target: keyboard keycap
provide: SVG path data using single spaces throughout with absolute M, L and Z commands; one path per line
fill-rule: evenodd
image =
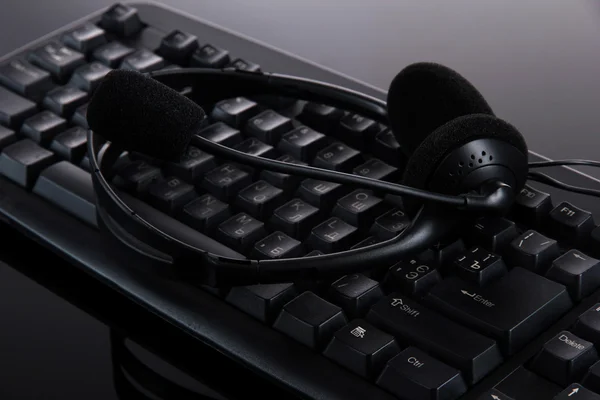
M 228 147 L 232 147 L 242 142 L 243 138 L 239 130 L 233 128 L 226 124 L 222 122 L 218 122 L 208 126 L 200 131 L 198 135 L 217 143 L 218 143 Z
M 296 189 L 301 180 L 303 179 L 302 176 L 288 174 L 270 171 L 266 170 L 261 170 L 260 177 L 266 181 L 282 189 L 287 192 L 291 192 Z M 278 161 L 280 161 L 292 164 L 306 165 L 306 163 L 296 160 L 291 156 L 286 154 L 277 158 Z
M 246 124 L 246 128 L 245 130 L 248 135 L 255 137 L 265 143 L 275 146 L 280 140 L 283 134 L 291 130 L 293 127 L 291 120 L 271 110 L 266 110 L 251 118 Z
M 297 159 L 306 162 L 311 162 L 318 151 L 326 145 L 326 136 L 305 126 L 300 126 L 282 135 L 280 142 L 279 140 L 278 149 L 284 153 L 288 153 Z
M 223 68 L 228 64 L 230 60 L 229 53 L 225 50 L 209 44 L 206 44 L 200 48 L 195 50 L 191 57 L 190 64 L 191 67 L 216 68 Z
M 565 285 L 574 301 L 578 301 L 594 292 L 600 285 L 600 261 L 576 250 L 571 250 L 554 260 L 546 276 L 548 278 Z
M 327 210 L 332 208 L 337 202 L 338 198 L 342 196 L 347 190 L 347 186 L 336 183 L 312 179 L 309 178 L 302 181 L 302 182 L 298 190 L 298 194 L 303 200 L 322 210 Z
M 0 83 L 21 95 L 32 99 L 37 102 L 42 98 L 44 93 L 53 87 L 52 79 L 49 73 L 35 66 L 24 60 L 20 60 L 16 59 L 8 62 L 0 66 Z
M 407 159 L 391 130 L 385 127 L 376 134 L 374 142 L 371 147 L 372 147 L 372 153 L 385 162 L 397 167 L 401 170 L 403 170 L 406 164 Z
M 334 133 L 337 138 L 347 143 L 351 146 L 355 147 L 359 149 L 368 148 L 373 141 L 375 136 L 379 130 L 378 124 L 374 121 L 357 114 L 350 113 L 341 118 L 340 123 Z
M 399 397 L 406 400 L 420 400 L 424 399 L 439 400 L 455 400 L 467 391 L 467 386 L 459 371 L 437 360 L 415 347 L 409 347 L 393 358 L 388 362 L 381 375 L 377 380 L 377 384 Z
M 358 318 L 364 316 L 370 307 L 382 298 L 384 294 L 378 282 L 369 278 L 362 274 L 358 273 L 343 276 L 331 284 L 328 291 L 328 299 L 333 303 L 341 307 L 349 319 Z
M 343 111 L 327 105 L 309 102 L 305 106 L 300 116 L 298 117 L 300 121 L 318 131 L 326 134 L 330 132 L 333 128 L 337 126 L 340 120 L 344 115 Z
M 127 56 L 135 51 L 135 49 L 129 47 L 117 41 L 113 41 L 99 47 L 93 52 L 93 58 L 108 67 L 113 68 L 117 68 L 123 59 Z
M 112 6 L 102 15 L 100 25 L 107 31 L 122 37 L 128 37 L 136 33 L 141 30 L 143 26 L 136 9 L 127 5 L 117 3 Z
M 473 245 L 478 245 L 494 253 L 501 253 L 518 234 L 515 223 L 514 222 L 504 218 L 497 218 L 483 217 L 485 218 L 478 219 L 470 229 L 467 235 L 468 241 Z
M 291 283 L 282 283 L 280 284 L 271 284 L 244 286 L 233 287 L 227 296 L 226 301 L 232 304 L 248 314 L 261 321 L 271 325 L 285 304 L 294 298 L 297 293 L 295 286 Z
M 88 22 L 64 35 L 63 34 L 62 41 L 66 46 L 84 54 L 89 54 L 91 51 L 107 42 L 106 32 L 101 28 L 94 24 Z
M 466 282 L 456 277 L 447 278 L 433 288 L 425 298 L 425 302 L 450 317 L 497 340 L 505 355 L 512 355 L 553 323 L 573 305 L 565 287 L 520 267 L 517 267 L 509 271 L 507 275 L 485 287 L 480 287 Z
M 216 104 L 212 111 L 211 116 L 214 120 L 223 122 L 230 126 L 240 129 L 248 120 L 259 112 L 259 107 L 255 102 L 243 97 L 237 97 L 235 98 L 222 100 Z
M 44 106 L 55 113 L 63 117 L 68 118 L 75 112 L 77 108 L 83 105 L 88 101 L 88 97 L 87 93 L 77 88 L 69 86 L 62 86 L 54 89 L 47 93 L 47 94 L 43 101 Z
M 97 228 L 96 197 L 93 188 L 91 177 L 89 173 L 66 161 L 61 161 L 43 170 L 33 187 L 33 192 L 54 204 L 66 212 L 89 224 Z
M 159 169 L 143 161 L 139 160 L 130 163 L 120 170 L 116 179 L 117 185 L 134 194 L 143 194 L 147 188 L 148 184 L 159 177 L 161 173 Z
M 253 250 L 253 254 L 256 258 L 261 259 L 295 258 L 301 256 L 303 252 L 302 244 L 298 241 L 279 231 L 277 231 L 256 243 Z
M 286 304 L 276 320 L 273 327 L 303 344 L 313 349 L 320 351 L 327 345 L 335 333 L 347 323 L 347 321 L 340 307 L 334 305 L 328 302 L 311 292 L 305 292 L 300 295 Z
M 399 208 L 395 208 L 376 218 L 371 228 L 370 232 L 382 240 L 390 239 L 396 236 L 407 228 L 411 222 L 410 218 Z
M 511 399 L 517 400 L 521 399 L 534 400 L 545 400 L 552 399 L 562 391 L 561 387 L 544 379 L 522 367 L 520 367 L 498 384 L 494 389 L 503 394 Z M 496 400 L 492 398 L 488 400 Z
M 120 67 L 121 69 L 139 71 L 137 72 L 145 73 L 161 69 L 165 66 L 165 62 L 163 58 L 156 54 L 146 49 L 141 49 L 125 57 L 122 62 Z
M 181 217 L 182 221 L 201 232 L 209 232 L 213 230 L 222 222 L 231 217 L 231 213 L 229 205 L 221 201 L 209 194 L 204 194 L 185 205 Z
M 533 230 L 528 230 L 513 240 L 507 248 L 505 256 L 508 267 L 518 266 L 526 268 L 532 271 L 544 274 L 554 260 L 560 255 L 558 245 L 556 241 L 545 236 Z
M 597 393 L 600 393 L 600 361 L 598 361 L 587 371 L 581 382 L 583 386 Z
M 496 342 L 466 328 L 396 292 L 379 301 L 368 313 L 367 320 L 381 329 L 395 336 L 400 345 L 414 345 L 420 348 L 452 366 L 461 369 L 468 383 L 475 383 L 485 376 L 502 362 L 502 358 Z
M 307 240 L 308 244 L 314 249 L 319 250 L 325 253 L 332 253 L 346 249 L 356 242 L 358 232 L 357 228 L 336 217 L 333 217 L 313 228 Z
M 572 329 L 574 334 L 597 345 L 600 345 L 600 302 L 589 309 L 578 318 Z
M 401 261 L 389 268 L 385 278 L 385 286 L 390 291 L 399 291 L 407 295 L 419 297 L 423 295 L 442 280 L 440 273 L 432 264 L 418 258 L 414 258 L 407 261 Z
M 600 395 L 595 393 L 576 383 L 574 383 L 569 386 L 557 396 L 552 400 L 600 400 Z
M 298 239 L 304 239 L 310 232 L 312 228 L 319 220 L 320 214 L 318 209 L 300 199 L 295 198 L 275 210 L 271 219 L 273 226 L 291 236 Z
M 480 286 L 484 286 L 498 279 L 507 273 L 507 268 L 502 259 L 497 255 L 487 251 L 479 247 L 473 247 L 457 258 L 454 264 L 456 274 L 465 281 Z
M 381 198 L 375 196 L 371 190 L 358 189 L 339 199 L 333 211 L 333 215 L 338 217 L 362 230 L 368 229 L 372 224 L 374 219 L 385 212 L 387 207 Z
M 74 125 L 79 126 L 85 129 L 89 129 L 89 127 L 87 121 L 87 112 L 89 104 L 89 102 L 77 107 L 71 118 L 71 123 Z
M 18 129 L 24 120 L 37 112 L 37 108 L 36 104 L 0 86 L 0 123 L 12 129 Z
M 429 249 L 422 253 L 421 257 L 429 261 L 438 267 L 442 273 L 446 273 L 448 269 L 451 269 L 452 265 L 456 258 L 466 250 L 464 242 L 461 238 L 450 237 L 437 243 Z
M 3 149 L 0 155 L 0 173 L 20 185 L 28 189 L 32 187 L 41 172 L 47 167 L 55 162 L 55 155 L 51 152 L 41 147 L 37 144 L 29 139 L 23 139 Z
M 251 184 L 252 180 L 250 175 L 245 171 L 231 164 L 224 164 L 205 174 L 202 184 L 203 187 L 218 198 L 224 201 L 229 201 L 243 188 Z
M 216 232 L 218 240 L 235 250 L 241 253 L 246 253 L 248 249 L 252 247 L 255 243 L 263 238 L 266 234 L 264 225 L 261 221 L 257 220 L 245 213 L 239 213 L 219 225 Z
M 274 158 L 277 154 L 276 150 L 271 146 L 255 138 L 250 137 L 234 147 L 236 150 L 255 156 L 267 158 Z M 249 169 L 253 170 L 253 167 L 246 167 Z
M 579 381 L 590 367 L 598 360 L 598 355 L 592 343 L 584 340 L 567 331 L 562 331 L 553 338 L 546 342 L 543 347 L 533 359 L 531 363 L 530 369 L 534 372 L 547 379 L 562 386 L 566 386 L 571 382 Z
M 77 51 L 71 49 L 57 42 L 51 42 L 29 53 L 29 61 L 41 68 L 51 73 L 54 78 L 60 82 L 65 82 L 76 68 L 86 63 L 85 58 L 83 54 Z
M 162 39 L 158 52 L 163 57 L 178 64 L 186 64 L 192 54 L 199 46 L 197 37 L 193 35 L 176 29 L 171 32 Z
M 233 68 L 243 71 L 248 71 L 253 72 L 260 71 L 260 67 L 258 64 L 239 58 L 237 58 L 229 63 L 226 67 Z
M 381 371 L 388 360 L 400 352 L 400 349 L 392 336 L 383 332 L 362 319 L 358 319 L 352 321 L 347 325 L 335 333 L 334 337 L 325 350 L 324 355 L 359 375 L 369 379 L 374 379 Z
M 591 213 L 582 209 L 578 208 L 567 202 L 562 202 L 550 212 L 548 222 L 548 229 L 552 236 L 562 242 L 577 246 L 583 244 L 595 226 Z
M 516 220 L 529 226 L 540 227 L 547 216 L 552 209 L 552 202 L 549 194 L 536 189 L 528 185 L 526 185 L 516 197 L 513 209 L 513 213 Z
M 17 140 L 17 136 L 13 130 L 4 127 L 0 125 L 0 150 L 7 146 L 16 142 Z
M 323 168 L 337 171 L 348 172 L 361 163 L 362 159 L 360 152 L 340 142 L 335 142 L 318 152 L 314 162 L 315 167 Z
M 193 146 L 189 146 L 178 162 L 169 162 L 166 167 L 166 170 L 170 173 L 188 182 L 200 183 L 205 173 L 214 169 L 218 166 L 214 156 L 204 152 Z
M 51 144 L 50 149 L 60 157 L 74 164 L 78 164 L 82 159 L 86 153 L 87 149 L 87 134 L 86 130 L 80 127 L 73 127 L 55 136 Z
M 110 68 L 98 62 L 92 62 L 92 63 L 84 65 L 76 69 L 73 74 L 69 83 L 70 85 L 90 93 L 94 92 L 107 73 L 111 71 Z
M 180 179 L 175 177 L 166 177 L 168 178 L 153 181 L 148 188 L 148 197 L 149 203 L 158 209 L 168 214 L 173 215 L 177 213 L 189 202 L 196 196 L 196 194 L 192 185 L 186 183 Z
M 253 183 L 239 192 L 235 200 L 236 205 L 241 209 L 247 212 L 251 215 L 259 219 L 264 220 L 268 219 L 276 208 L 283 204 L 285 200 L 283 194 L 282 190 L 264 181 L 260 180 L 260 181 Z
M 363 176 L 368 178 L 386 181 L 396 181 L 399 177 L 399 170 L 396 168 L 383 162 L 383 161 L 373 158 L 354 168 L 353 173 L 357 175 Z
M 47 147 L 56 135 L 60 132 L 64 131 L 67 127 L 67 121 L 64 119 L 49 111 L 43 111 L 25 120 L 21 129 L 22 134 L 45 147 Z

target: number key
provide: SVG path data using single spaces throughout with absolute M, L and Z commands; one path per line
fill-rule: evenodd
M 233 128 L 228 125 L 222 122 L 218 122 L 208 126 L 200 131 L 199 135 L 207 139 L 220 144 L 228 147 L 232 147 L 242 142 L 242 136 L 239 130 Z
M 19 94 L 30 98 L 36 101 L 40 100 L 45 92 L 49 90 L 53 85 L 52 80 L 49 73 L 35 66 L 24 60 L 17 59 L 0 66 L 0 83 L 1 83 Z
M 162 56 L 178 64 L 185 64 L 190 56 L 198 47 L 197 37 L 188 33 L 177 30 L 174 30 L 162 39 L 158 52 Z
M 326 144 L 326 136 L 305 126 L 301 126 L 289 132 L 283 134 L 281 141 L 279 143 L 278 148 L 281 152 L 290 154 L 297 159 L 307 162 L 311 162 L 315 156 L 318 150 L 322 149 Z
M 340 142 L 335 142 L 317 153 L 314 163 L 316 167 L 324 168 L 339 171 L 347 172 L 352 170 L 353 168 L 361 163 L 362 159 L 360 152 Z
M 399 170 L 396 168 L 385 163 L 384 162 L 374 158 L 372 158 L 363 164 L 355 168 L 353 171 L 354 174 L 366 177 L 368 178 L 386 181 L 392 181 L 396 180 L 399 176 Z
M 62 38 L 63 43 L 67 46 L 82 53 L 87 54 L 94 49 L 106 43 L 107 41 L 107 37 L 104 30 L 96 25 L 88 22 L 83 25 L 64 35 Z
M 156 54 L 150 51 L 145 49 L 141 49 L 131 54 L 124 58 L 122 62 L 120 67 L 121 69 L 139 71 L 137 72 L 145 73 L 160 69 L 165 65 L 164 59 Z
M 57 42 L 51 42 L 33 51 L 29 56 L 29 61 L 43 69 L 51 73 L 56 80 L 63 82 L 69 77 L 74 70 L 85 63 L 85 58 L 83 54 L 64 46 Z
M 374 121 L 357 114 L 348 114 L 342 118 L 335 134 L 339 139 L 357 148 L 364 148 L 370 145 L 374 139 L 375 135 L 379 130 L 378 124 Z
M 240 129 L 250 118 L 259 112 L 259 107 L 255 102 L 243 97 L 234 97 L 236 98 L 226 99 L 221 101 L 216 104 L 211 113 L 211 116 L 214 120 L 223 122 L 230 126 Z
M 214 68 L 221 68 L 228 64 L 230 59 L 228 52 L 226 50 L 207 44 L 202 47 L 195 50 L 192 56 L 190 63 L 191 67 Z
M 273 145 L 277 144 L 281 138 L 282 134 L 292 129 L 293 125 L 290 119 L 279 114 L 271 110 L 266 110 L 252 118 L 246 123 L 246 131 L 248 135 L 255 137 L 263 142 Z

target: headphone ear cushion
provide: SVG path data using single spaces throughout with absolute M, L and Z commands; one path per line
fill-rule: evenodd
M 443 125 L 428 135 L 412 154 L 407 163 L 403 176 L 402 184 L 420 189 L 428 189 L 429 182 L 439 165 L 450 152 L 466 143 L 477 139 L 486 138 L 502 140 L 514 146 L 526 157 L 528 153 L 526 142 L 518 130 L 508 123 L 496 117 L 486 114 L 473 114 L 459 117 Z M 404 203 L 409 213 L 414 206 L 415 200 L 405 198 Z M 413 207 L 408 207 L 412 202 Z

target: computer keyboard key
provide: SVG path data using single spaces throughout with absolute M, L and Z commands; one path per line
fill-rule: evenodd
M 404 211 L 398 208 L 393 208 L 382 215 L 376 218 L 371 228 L 370 232 L 380 239 L 385 240 L 390 239 L 396 236 L 406 229 L 410 225 L 411 221 Z
M 260 112 L 258 104 L 244 97 L 234 97 L 236 98 L 226 99 L 218 102 L 214 107 L 211 114 L 212 119 L 223 122 L 230 126 L 241 129 L 246 122 L 252 117 Z
M 240 131 L 222 122 L 218 122 L 208 126 L 200 131 L 198 135 L 203 137 L 214 142 L 228 147 L 232 147 L 242 142 L 243 137 Z
M 175 29 L 163 38 L 157 53 L 163 57 L 171 61 L 181 65 L 186 64 L 194 51 L 199 47 L 197 37 L 191 34 Z
M 356 273 L 343 276 L 331 284 L 328 290 L 327 298 L 333 303 L 341 307 L 344 311 L 346 316 L 351 319 L 361 317 L 365 315 L 370 307 L 382 298 L 384 294 L 380 286 L 379 282 L 371 279 L 360 273 Z
M 1 86 L 0 87 L 0 124 L 12 129 L 18 129 L 24 120 L 37 112 L 37 107 L 35 103 L 16 94 Z
M 338 199 L 346 192 L 348 191 L 348 187 L 337 183 L 322 181 L 308 178 L 302 181 L 298 190 L 298 195 L 303 199 L 309 203 L 320 209 L 325 210 L 332 208 L 336 204 Z
M 295 238 L 303 240 L 309 234 L 312 228 L 320 219 L 320 214 L 319 209 L 307 203 L 300 199 L 295 198 L 275 210 L 270 220 L 271 224 L 278 229 Z
M 567 202 L 562 202 L 550 212 L 547 222 L 547 228 L 553 237 L 557 239 L 561 242 L 576 246 L 583 245 L 588 236 L 595 226 L 591 213 L 577 207 Z
M 283 116 L 272 110 L 266 110 L 253 117 L 246 123 L 245 132 L 249 135 L 255 137 L 264 142 L 275 146 L 280 140 L 282 135 L 293 128 L 292 121 L 288 118 Z
M 316 167 L 345 172 L 349 172 L 363 161 L 362 157 L 360 152 L 340 142 L 334 142 L 325 148 L 319 151 L 314 161 L 314 166 Z
M 298 119 L 305 124 L 322 133 L 327 134 L 340 123 L 339 122 L 344 115 L 343 111 L 339 109 L 323 104 L 308 102 L 303 109 L 303 110 Z
M 371 158 L 364 163 L 354 168 L 353 173 L 357 175 L 363 176 L 368 178 L 386 181 L 396 181 L 399 177 L 399 170 L 392 166 L 387 164 L 382 161 L 375 158 Z
M 136 33 L 142 29 L 143 25 L 135 8 L 118 3 L 110 7 L 101 17 L 100 25 L 107 31 L 122 37 L 128 37 Z
M 379 374 L 389 359 L 400 353 L 400 348 L 392 336 L 382 331 L 361 319 L 356 319 L 335 333 L 334 337 L 324 351 L 324 355 L 333 360 L 342 366 L 367 379 L 375 379 Z
M 0 125 L 0 150 L 7 146 L 16 142 L 17 141 L 17 137 L 16 133 L 12 130 L 7 128 Z
M 449 237 L 440 241 L 421 254 L 420 257 L 429 261 L 439 269 L 443 273 L 447 273 L 452 266 L 452 264 L 459 255 L 463 253 L 466 249 L 464 241 L 459 237 Z
M 123 59 L 127 56 L 136 50 L 123 44 L 117 41 L 113 41 L 101 46 L 94 50 L 92 57 L 96 60 L 108 67 L 113 68 L 117 68 Z
M 234 149 L 254 156 L 268 158 L 274 158 L 278 156 L 276 149 L 272 146 L 265 143 L 255 138 L 251 137 L 242 142 L 235 146 L 234 145 Z M 242 168 L 251 172 L 254 174 L 255 168 L 244 164 L 239 164 Z
M 517 400 L 545 400 L 552 399 L 562 391 L 561 387 L 539 376 L 523 367 L 520 367 L 494 387 L 495 391 L 502 393 L 510 399 Z M 487 400 L 499 400 L 491 397 Z
M 92 172 L 89 156 L 86 154 L 78 165 L 79 165 L 79 167 L 90 173 Z
M 574 301 L 578 301 L 594 292 L 600 285 L 600 261 L 577 250 L 569 250 L 569 251 L 553 261 L 551 266 L 545 277 L 565 285 Z
M 455 271 L 456 275 L 467 282 L 480 286 L 484 286 L 494 281 L 503 276 L 507 273 L 507 268 L 501 257 L 480 247 L 476 246 L 471 248 L 459 256 L 454 263 Z
M 32 187 L 41 172 L 47 167 L 56 161 L 55 155 L 51 152 L 41 147 L 37 144 L 29 139 L 24 139 L 5 147 L 0 155 L 0 173 L 18 184 L 28 189 Z
M 276 231 L 258 242 L 254 245 L 253 254 L 259 259 L 269 259 L 292 258 L 300 257 L 303 253 L 302 243 L 297 240 L 290 237 L 284 233 L 279 231 Z
M 260 180 L 251 184 L 247 187 L 241 190 L 236 197 L 235 203 L 240 209 L 261 220 L 267 220 L 273 213 L 276 208 L 283 204 L 285 200 L 283 190 L 276 187 L 263 180 Z
M 376 134 L 379 130 L 379 125 L 374 121 L 358 114 L 349 113 L 341 118 L 340 123 L 336 130 L 332 133 L 340 140 L 354 147 L 361 149 L 368 148 L 373 141 Z
M 290 283 L 279 283 L 277 284 L 266 284 L 246 286 L 239 286 L 231 288 L 226 298 L 227 302 L 233 305 L 255 318 L 267 324 L 271 325 L 285 304 L 297 296 L 297 290 L 294 284 Z
M 314 249 L 323 251 L 325 253 L 332 253 L 344 250 L 357 242 L 358 233 L 358 229 L 351 225 L 336 217 L 333 217 L 313 228 L 306 242 Z
M 183 222 L 201 232 L 211 232 L 222 222 L 231 217 L 231 211 L 229 205 L 209 194 L 204 194 L 185 205 L 179 219 Z
M 260 177 L 271 184 L 280 188 L 287 192 L 291 192 L 295 190 L 300 182 L 304 178 L 301 176 L 288 174 L 266 170 L 262 170 L 260 173 Z M 275 159 L 276 160 L 292 164 L 307 165 L 306 163 L 295 159 L 291 156 L 287 154 L 285 154 Z
M 388 291 L 399 291 L 407 295 L 419 297 L 423 295 L 442 280 L 440 273 L 432 264 L 418 258 L 414 258 L 407 261 L 401 261 L 390 267 L 385 277 L 384 285 Z
M 333 210 L 333 215 L 338 217 L 362 230 L 367 230 L 372 224 L 374 219 L 385 212 L 388 207 L 381 198 L 377 197 L 371 190 L 357 189 L 338 200 L 336 205 Z
M 191 183 L 200 183 L 205 173 L 214 169 L 218 166 L 215 157 L 193 146 L 188 146 L 184 153 L 177 162 L 169 162 L 166 166 L 166 171 Z
M 88 102 L 78 107 L 77 107 L 70 120 L 73 125 L 79 126 L 85 129 L 89 129 L 88 123 L 87 120 L 87 112 L 89 104 Z
M 88 101 L 88 97 L 87 93 L 75 87 L 69 86 L 61 86 L 63 87 L 58 87 L 48 92 L 43 101 L 43 105 L 48 109 L 61 116 L 66 118 L 70 118 L 77 108 L 83 105 Z
M 47 147 L 55 136 L 60 132 L 64 131 L 67 127 L 67 121 L 55 114 L 49 111 L 43 111 L 25 120 L 21 128 L 21 133 L 25 136 L 31 139 L 45 147 Z
M 73 74 L 69 83 L 71 85 L 89 93 L 93 93 L 107 73 L 112 69 L 99 62 L 94 61 L 94 62 L 84 65 L 76 69 Z
M 35 101 L 39 101 L 43 96 L 44 93 L 53 87 L 52 78 L 48 72 L 39 68 L 24 60 L 15 59 L 5 63 L 0 68 L 0 83 L 21 95 L 29 98 Z
M 242 189 L 252 183 L 252 178 L 247 172 L 231 164 L 224 164 L 205 174 L 202 183 L 202 187 L 223 201 L 229 201 Z
M 237 58 L 225 66 L 227 68 L 233 68 L 237 70 L 254 72 L 259 71 L 260 71 L 260 65 L 256 64 L 256 63 L 239 58 Z
M 120 170 L 115 180 L 117 185 L 134 194 L 143 195 L 149 183 L 160 177 L 161 173 L 160 169 L 147 163 L 147 162 L 140 160 L 129 163 Z
M 81 127 L 73 127 L 55 136 L 49 148 L 60 157 L 74 164 L 78 164 L 82 159 L 86 153 L 87 149 L 87 131 Z
M 274 324 L 274 328 L 286 334 L 301 343 L 320 352 L 326 346 L 337 331 L 347 324 L 347 320 L 340 307 L 330 303 L 311 292 L 306 291 L 286 304 L 277 318 Z
M 586 372 L 582 380 L 581 379 L 581 384 L 588 389 L 600 394 L 600 361 L 598 361 Z
M 319 150 L 326 146 L 327 142 L 325 135 L 305 126 L 300 126 L 282 135 L 280 142 L 279 140 L 278 149 L 283 153 L 287 153 L 299 160 L 306 162 L 311 162 Z
M 149 203 L 158 209 L 168 214 L 173 215 L 177 214 L 182 208 L 196 196 L 193 186 L 176 177 L 171 176 L 164 179 L 156 180 L 149 184 L 148 191 L 148 199 Z
M 501 253 L 518 234 L 515 223 L 505 218 L 489 217 L 484 217 L 477 220 L 472 226 L 467 234 L 467 239 L 471 245 L 478 245 L 494 253 Z
M 138 71 L 138 72 L 145 73 L 161 69 L 165 66 L 165 62 L 163 58 L 156 54 L 146 49 L 141 49 L 125 57 L 121 63 L 120 67 L 121 69 Z
M 459 371 L 439 361 L 415 347 L 409 347 L 390 360 L 377 380 L 377 384 L 404 400 L 456 400 L 467 391 L 467 386 Z
M 552 400 L 600 400 L 600 394 L 597 394 L 576 383 L 570 385 L 556 397 Z
M 369 246 L 383 241 L 378 238 L 373 236 L 369 236 L 351 247 L 351 249 L 355 249 Z
M 190 67 L 215 68 L 222 68 L 229 64 L 230 59 L 228 51 L 218 47 L 208 44 L 196 49 L 192 55 L 190 62 Z
M 528 185 L 526 185 L 516 197 L 513 209 L 514 218 L 519 222 L 521 222 L 529 226 L 537 227 L 541 227 L 544 221 L 552 209 L 552 202 L 549 194 L 536 189 Z
M 462 371 L 468 383 L 476 383 L 503 362 L 500 351 L 495 341 L 468 329 L 433 310 L 427 308 L 402 294 L 395 292 L 386 297 L 373 306 L 367 315 L 367 321 L 396 337 L 400 345 L 412 345 L 416 346 L 442 361 Z
M 375 136 L 375 140 L 371 146 L 372 152 L 375 156 L 390 164 L 403 170 L 406 164 L 407 159 L 393 133 L 389 128 L 383 127 Z
M 558 258 L 560 254 L 559 248 L 556 240 L 547 237 L 533 230 L 528 230 L 514 239 L 507 248 L 505 254 L 505 260 L 509 268 L 519 266 L 544 275 L 554 259 Z
M 86 63 L 85 56 L 81 53 L 65 46 L 58 42 L 54 41 L 36 49 L 30 53 L 28 58 L 30 62 L 47 71 L 59 82 L 65 82 L 76 68 Z
M 484 287 L 468 283 L 457 277 L 449 277 L 431 289 L 424 299 L 427 304 L 454 319 L 497 340 L 506 356 L 513 354 L 546 329 L 573 306 L 572 302 L 565 287 L 523 268 L 517 267 L 511 270 L 503 277 Z
M 543 345 L 543 347 L 533 359 L 530 364 L 530 369 L 534 372 L 547 379 L 562 386 L 566 386 L 571 382 L 578 382 L 592 365 L 598 360 L 598 355 L 594 347 L 593 343 L 586 341 L 567 331 L 562 331 Z
M 579 317 L 572 328 L 574 334 L 597 345 L 600 345 L 600 303 L 593 306 L 581 315 Z
M 217 227 L 216 236 L 219 241 L 237 251 L 241 253 L 245 253 L 258 241 L 267 235 L 263 222 L 256 219 L 245 213 L 239 213 L 223 222 Z
M 34 193 L 49 201 L 60 208 L 64 211 L 97 228 L 96 197 L 93 188 L 91 177 L 89 173 L 66 161 L 60 161 L 42 171 L 33 188 Z
M 62 36 L 62 42 L 67 46 L 75 50 L 84 54 L 88 54 L 96 48 L 108 42 L 106 33 L 103 29 L 92 23 L 88 22 L 67 33 Z

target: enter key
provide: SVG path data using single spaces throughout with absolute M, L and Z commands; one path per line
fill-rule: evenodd
M 513 269 L 506 275 L 488 286 L 480 287 L 468 283 L 456 277 L 448 278 L 433 288 L 424 300 L 429 305 L 440 310 L 446 315 L 488 336 L 497 340 L 503 353 L 508 356 L 513 354 L 546 329 L 572 307 L 573 305 L 565 287 L 523 268 L 518 267 Z

